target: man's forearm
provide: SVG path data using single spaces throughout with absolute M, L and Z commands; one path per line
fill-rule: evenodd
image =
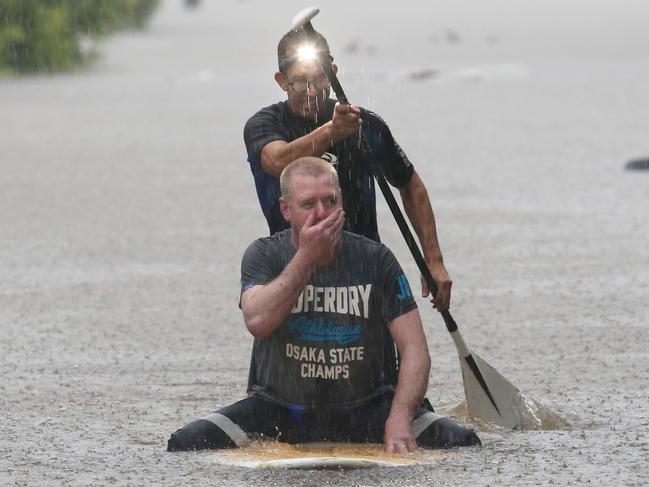
M 441 249 L 438 240 L 435 218 L 425 185 L 424 185 L 416 170 L 407 184 L 400 188 L 400 192 L 405 211 L 417 235 L 422 246 L 425 259 L 429 262 L 438 261 L 442 262 L 443 260 Z
M 266 285 L 255 286 L 243 293 L 241 303 L 245 324 L 251 334 L 258 338 L 262 338 L 272 333 L 284 320 L 296 302 L 308 281 L 312 271 L 313 265 L 298 251 L 278 277 Z
M 283 142 L 277 143 L 268 150 L 264 149 L 262 153 L 262 168 L 267 172 L 276 177 L 280 176 L 283 169 L 293 161 L 301 157 L 312 156 L 318 157 L 329 149 L 334 141 L 332 129 L 332 123 L 328 122 L 304 136 L 297 139 L 291 142 Z
M 427 388 L 430 365 L 430 359 L 426 337 L 422 327 L 420 315 L 416 308 L 389 322 L 388 327 L 401 356 L 401 361 L 397 385 L 389 414 L 385 426 L 384 438 L 386 451 L 393 452 L 413 451 L 416 447 L 416 440 L 413 436 L 411 425 L 415 414 L 424 397 Z
M 427 389 L 430 366 L 430 358 L 427 350 L 423 350 L 405 349 L 402 353 L 399 371 L 399 376 L 397 386 L 390 413 L 390 415 L 404 415 L 410 423 L 411 422 L 417 409 L 423 400 Z

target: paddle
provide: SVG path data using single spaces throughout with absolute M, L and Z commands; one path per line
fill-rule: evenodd
M 472 417 L 485 421 L 493 422 L 505 427 L 522 429 L 530 427 L 529 414 L 530 408 L 518 389 L 509 382 L 491 366 L 469 350 L 460 333 L 457 324 L 448 310 L 441 312 L 447 329 L 451 336 L 456 347 L 460 359 L 468 410 Z M 386 180 L 379 167 L 375 165 L 374 177 L 392 213 L 418 267 L 432 294 L 436 295 L 437 287 L 418 246 Z M 350 104 L 332 67 L 331 59 L 323 54 L 317 57 L 340 103 Z M 310 20 L 319 13 L 319 9 L 312 7 L 303 10 L 293 18 L 292 29 L 302 28 L 311 39 L 315 39 L 315 32 Z M 361 145 L 369 156 L 370 148 L 366 140 L 362 139 Z

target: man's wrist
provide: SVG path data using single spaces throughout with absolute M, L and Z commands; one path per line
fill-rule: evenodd
M 393 404 L 388 417 L 388 421 L 401 421 L 405 422 L 409 424 L 413 421 L 414 417 L 414 409 L 404 404 L 397 404 L 393 403 Z
M 425 258 L 426 262 L 430 265 L 443 265 L 444 261 L 443 260 L 443 255 L 438 251 L 431 251 L 425 253 Z
M 330 146 L 334 144 L 340 137 L 336 133 L 333 123 L 333 121 L 329 121 L 321 126 L 323 140 L 326 140 L 327 145 Z
M 297 268 L 299 273 L 305 275 L 308 279 L 315 265 L 314 258 L 303 247 L 297 248 L 297 250 L 292 260 L 294 264 Z

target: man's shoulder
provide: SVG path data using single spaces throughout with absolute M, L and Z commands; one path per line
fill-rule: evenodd
M 378 114 L 368 109 L 363 107 L 359 107 L 361 111 L 361 117 L 364 123 L 368 122 L 374 125 L 384 126 L 387 127 L 387 122 Z
M 282 101 L 266 106 L 260 109 L 254 114 L 250 117 L 249 121 L 259 117 L 275 116 L 280 116 L 284 115 L 289 108 L 287 101 Z
M 285 132 L 284 127 L 288 118 L 288 109 L 287 102 L 283 101 L 267 106 L 259 110 L 247 120 L 243 130 L 244 139 L 248 153 L 248 161 L 254 165 L 259 165 L 261 151 L 266 144 L 275 140 L 284 140 L 289 136 Z
M 370 261 L 378 267 L 382 267 L 390 262 L 398 262 L 396 257 L 390 248 L 384 244 L 368 238 L 364 236 L 345 231 L 344 233 L 346 238 L 348 255 L 355 261 Z
M 271 254 L 273 250 L 277 250 L 286 247 L 289 242 L 290 244 L 290 229 L 286 229 L 271 235 L 258 238 L 249 245 L 249 249 L 255 249 L 261 251 L 267 255 Z
M 368 238 L 362 235 L 361 235 L 346 231 L 343 232 L 349 246 L 353 248 L 360 249 L 366 252 L 381 252 L 389 249 L 382 243 Z

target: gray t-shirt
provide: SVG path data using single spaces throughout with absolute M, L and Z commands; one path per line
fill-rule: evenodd
M 385 384 L 383 377 L 384 363 L 384 340 L 388 332 L 387 323 L 416 307 L 407 279 L 392 252 L 384 245 L 354 234 L 343 232 L 341 253 L 330 265 L 316 268 L 293 308 L 283 323 L 268 337 L 256 340 L 253 348 L 255 375 L 258 383 L 253 387 L 257 392 L 282 403 L 315 406 L 358 402 L 376 394 Z M 289 229 L 269 237 L 258 239 L 247 248 L 242 261 L 242 292 L 256 284 L 267 284 L 278 276 L 295 254 Z

